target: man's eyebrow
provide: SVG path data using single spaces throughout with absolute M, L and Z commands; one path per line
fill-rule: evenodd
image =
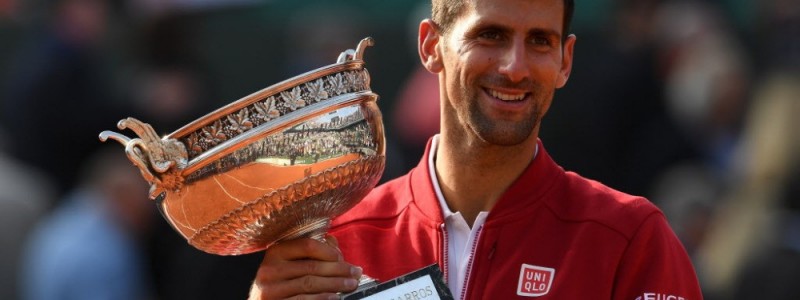
M 509 27 L 495 22 L 487 21 L 479 21 L 471 25 L 468 31 L 474 33 L 479 31 L 488 30 L 494 30 L 504 32 L 510 32 L 513 30 Z
M 562 36 L 562 34 L 556 30 L 543 28 L 534 28 L 528 31 L 528 36 L 551 36 L 560 39 Z
M 468 32 L 474 33 L 485 30 L 495 30 L 507 33 L 514 31 L 510 27 L 489 20 L 485 21 L 478 21 L 469 28 Z M 532 36 L 550 36 L 561 39 L 562 35 L 560 32 L 554 29 L 539 27 L 528 29 L 527 35 Z

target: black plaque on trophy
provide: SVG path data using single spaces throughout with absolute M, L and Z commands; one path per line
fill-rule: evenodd
M 389 281 L 378 284 L 361 286 L 355 292 L 343 296 L 342 300 L 376 300 L 380 299 L 401 300 L 411 299 L 420 300 L 434 300 L 438 299 L 447 300 L 453 300 L 452 294 L 443 279 L 443 274 L 436 263 L 422 269 L 400 276 Z

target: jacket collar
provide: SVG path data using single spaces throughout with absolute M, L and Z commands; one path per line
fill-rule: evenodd
M 529 206 L 537 204 L 546 194 L 555 183 L 562 178 L 564 170 L 554 162 L 544 147 L 542 141 L 538 140 L 538 153 L 525 170 L 503 194 L 490 212 L 487 224 L 493 220 L 511 217 Z M 439 223 L 444 222 L 442 210 L 434 190 L 432 178 L 428 170 L 430 157 L 432 153 L 432 137 L 428 142 L 424 154 L 419 163 L 410 173 L 409 186 L 413 197 L 412 201 L 426 217 Z

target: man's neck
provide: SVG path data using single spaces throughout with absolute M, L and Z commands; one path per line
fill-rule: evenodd
M 535 155 L 537 138 L 538 134 L 534 132 L 530 138 L 521 144 L 513 146 L 505 146 L 489 145 L 482 141 L 465 141 L 457 137 L 449 136 L 443 133 L 440 137 L 436 154 L 435 167 L 440 186 L 445 199 L 451 211 L 460 212 L 471 227 L 480 211 L 490 211 L 502 195 L 527 167 Z

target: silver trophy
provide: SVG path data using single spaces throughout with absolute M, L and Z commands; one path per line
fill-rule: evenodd
M 264 250 L 275 242 L 301 237 L 320 237 L 326 232 L 331 219 L 344 213 L 360 201 L 377 183 L 384 169 L 385 157 L 385 141 L 381 114 L 376 103 L 378 96 L 370 90 L 370 80 L 363 58 L 365 48 L 373 44 L 372 38 L 365 38 L 355 48 L 341 53 L 336 63 L 297 76 L 261 90 L 218 109 L 161 138 L 150 125 L 132 118 L 123 119 L 117 125 L 120 130 L 131 129 L 139 138 L 130 138 L 115 132 L 105 131 L 100 134 L 100 140 L 114 139 L 124 145 L 126 154 L 150 184 L 150 195 L 167 221 L 193 246 L 205 252 L 220 255 L 238 255 Z

